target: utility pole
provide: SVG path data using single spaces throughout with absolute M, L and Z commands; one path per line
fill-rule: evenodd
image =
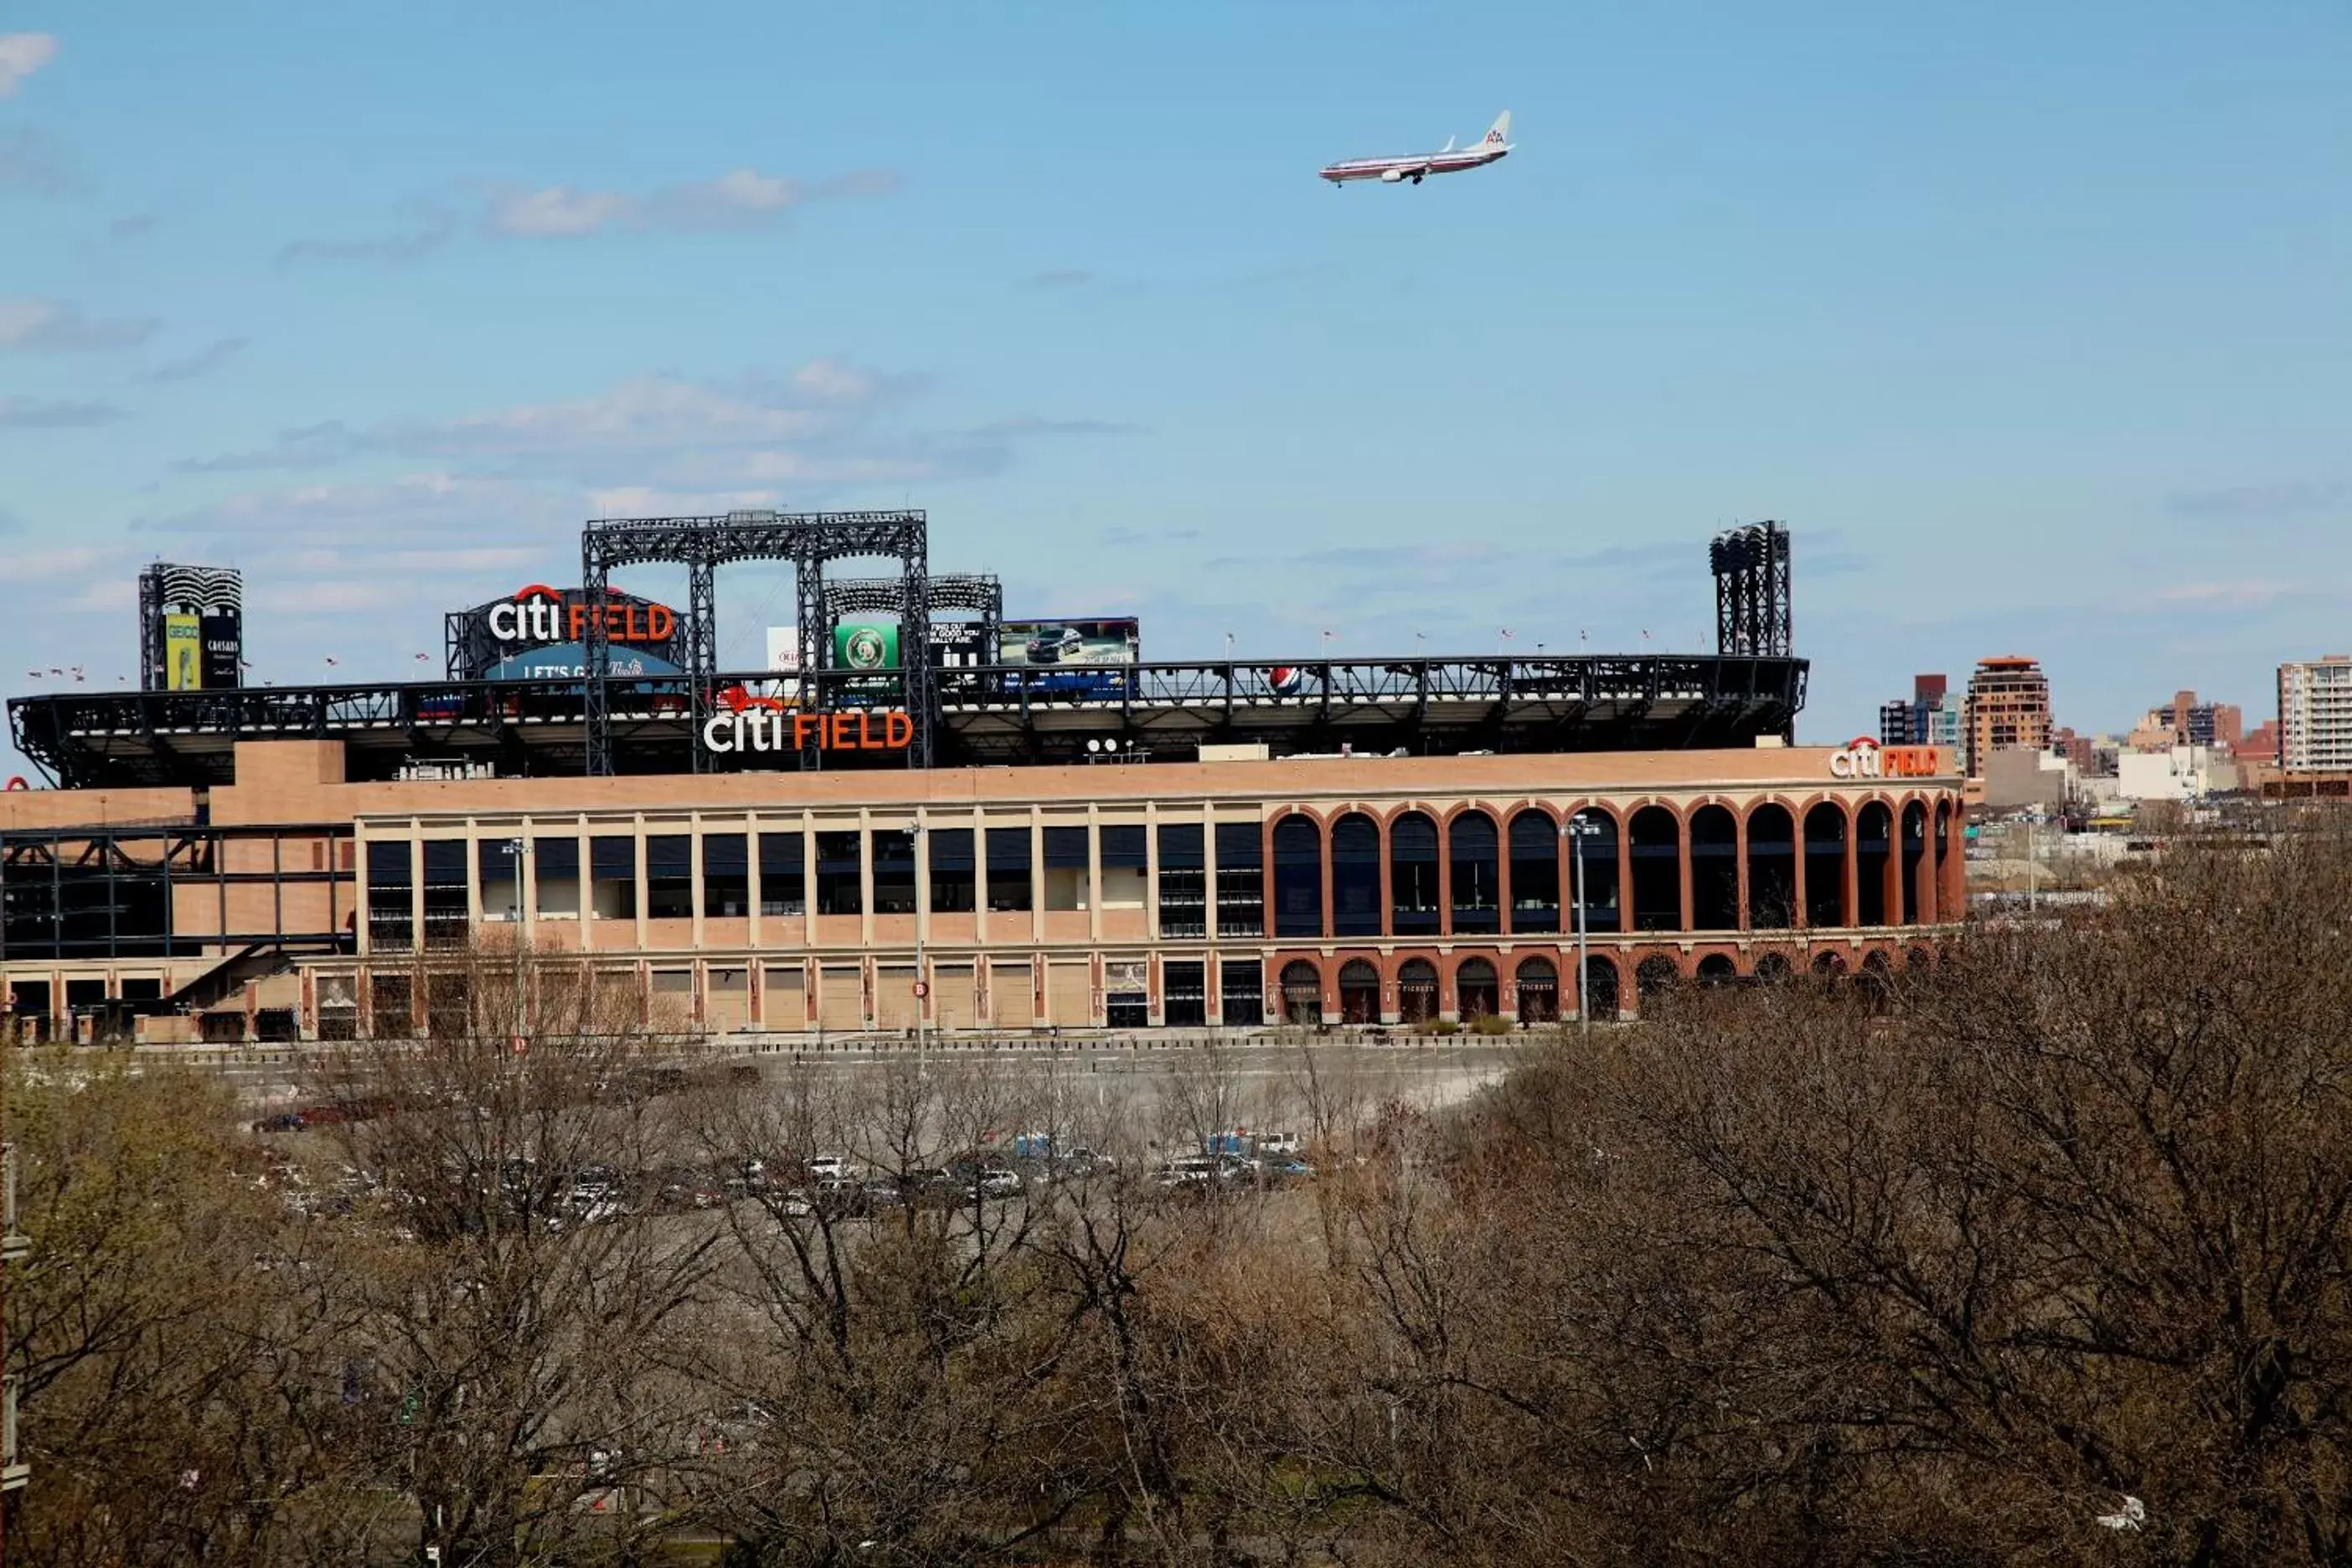
M 1600 823 L 1587 820 L 1578 814 L 1573 816 L 1561 826 L 1562 838 L 1571 840 L 1574 893 L 1576 910 L 1575 927 L 1579 966 L 1578 987 L 1580 1035 L 1589 1037 L 1591 1008 L 1589 994 L 1590 973 L 1584 871 L 1583 840 L 1604 831 Z
M 930 990 L 925 963 L 925 934 L 929 914 L 929 874 L 924 847 L 926 825 L 919 818 L 910 828 L 918 882 L 916 928 L 916 992 L 919 1083 L 926 1074 L 928 1030 L 927 1016 Z

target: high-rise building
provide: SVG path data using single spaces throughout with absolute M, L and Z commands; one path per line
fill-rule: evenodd
M 2280 766 L 2288 773 L 2352 771 L 2352 655 L 2328 655 L 2318 660 L 2284 663 L 2278 668 Z
M 1994 752 L 2014 748 L 2044 751 L 2050 743 L 2051 716 L 2048 679 L 2034 658 L 2008 654 L 1981 659 L 1969 683 L 1964 720 L 1968 774 L 1981 778 L 1985 761 Z
M 1910 700 L 1896 699 L 1880 705 L 1880 739 L 1882 745 L 1938 745 L 1958 751 L 1960 743 L 1960 715 L 1949 698 L 1948 678 L 1940 673 L 1915 675 L 1914 692 Z

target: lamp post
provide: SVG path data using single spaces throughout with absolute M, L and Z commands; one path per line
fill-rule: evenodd
M 510 907 L 510 939 L 513 949 L 511 1048 L 520 1048 L 524 1026 L 522 931 L 524 888 L 524 860 L 530 848 L 525 837 L 518 836 L 505 840 L 502 846 L 512 864 L 512 901 Z
M 917 897 L 916 954 L 917 963 L 916 991 L 919 1082 L 926 1073 L 929 987 L 925 959 L 925 933 L 929 912 L 929 869 L 923 848 L 926 825 L 919 819 L 910 827 L 918 883 Z
M 1589 1037 L 1591 1008 L 1589 994 L 1590 973 L 1585 889 L 1583 844 L 1586 838 L 1598 836 L 1605 830 L 1600 822 L 1586 820 L 1580 814 L 1573 814 L 1561 826 L 1561 837 L 1571 841 L 1574 895 L 1576 910 L 1575 928 L 1579 965 L 1578 988 L 1580 1035 Z

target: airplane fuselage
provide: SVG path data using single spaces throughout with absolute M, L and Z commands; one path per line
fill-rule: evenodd
M 1319 177 L 1335 184 L 1364 180 L 1379 180 L 1387 183 L 1419 182 L 1424 175 L 1458 172 L 1494 163 L 1507 155 L 1508 147 L 1480 146 L 1411 156 L 1343 161 L 1319 170 Z

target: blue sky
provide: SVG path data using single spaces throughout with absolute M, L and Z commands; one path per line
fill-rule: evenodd
M 1147 657 L 1283 653 L 1487 649 L 1701 647 L 1712 617 L 1705 540 L 1730 522 L 1777 516 L 1796 530 L 1798 647 L 1815 661 L 1804 739 L 1843 740 L 1919 671 L 2017 650 L 2046 660 L 2063 723 L 2116 729 L 2182 685 L 2267 713 L 2274 663 L 2352 646 L 2352 16 L 2339 3 L 1708 5 L 1076 5 L 0 4 L 0 691 L 134 676 L 132 577 L 154 557 L 244 567 L 256 679 L 414 676 L 439 659 L 440 615 L 532 581 L 576 578 L 578 523 L 592 514 L 913 502 L 930 510 L 935 567 L 999 572 L 1016 613 L 1141 615 Z M 1473 138 L 1507 105 L 1519 151 L 1499 167 L 1407 188 L 1323 188 L 1319 163 Z M 755 665 L 788 580 L 751 567 L 721 576 L 722 657 Z M 625 585 L 678 598 L 683 582 L 649 571 Z

